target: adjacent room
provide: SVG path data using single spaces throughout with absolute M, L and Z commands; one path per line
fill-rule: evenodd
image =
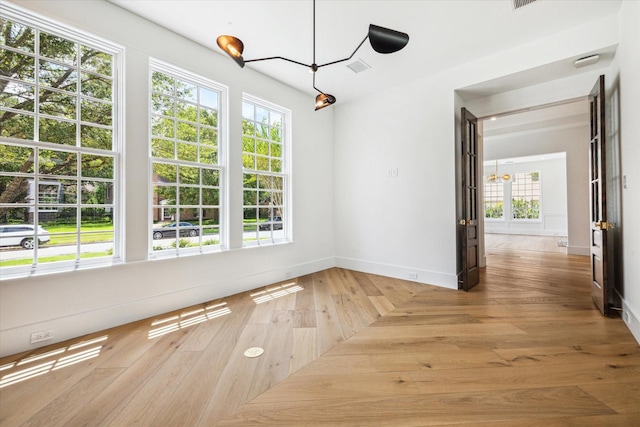
M 640 206 L 640 120 L 640 2 L 629 0 L 442 0 L 390 1 L 320 0 L 278 1 L 6 0 L 0 7 L 0 425 L 296 425 L 635 425 L 640 415 L 640 224 L 631 219 Z

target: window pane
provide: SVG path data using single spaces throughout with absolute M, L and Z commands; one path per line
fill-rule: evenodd
M 188 161 L 193 162 L 197 162 L 198 158 L 198 149 L 197 145 L 185 143 L 177 143 L 177 156 L 178 160 Z
M 77 86 L 77 78 L 78 80 L 77 72 L 72 68 L 55 63 L 43 60 L 40 60 L 39 67 L 40 84 L 56 88 L 70 92 L 76 92 Z
M 112 185 L 111 183 L 96 181 L 82 181 L 82 204 L 111 204 L 112 201 L 109 196 L 112 192 Z
M 183 81 L 179 80 L 176 80 L 176 96 L 179 98 L 190 101 L 197 101 L 197 90 L 196 86 L 188 82 Z
M 218 156 L 217 149 L 213 148 L 204 147 L 200 147 L 200 163 L 209 165 L 213 165 L 218 164 Z
M 109 129 L 83 125 L 81 127 L 81 147 L 95 148 L 105 150 L 112 150 L 113 146 L 113 131 Z
M 0 171 L 7 173 L 12 172 L 33 173 L 34 154 L 32 148 L 2 144 L 0 144 Z
M 22 24 L 4 19 L 0 20 L 0 44 L 1 44 L 33 53 L 34 51 L 34 40 L 35 40 L 33 28 Z
M 60 186 L 60 197 L 58 203 L 63 204 L 72 204 L 77 203 L 77 180 L 59 180 Z
M 245 190 L 243 194 L 244 204 L 246 206 L 255 206 L 257 205 L 258 197 L 258 193 L 255 191 Z
M 73 120 L 76 119 L 76 96 L 72 94 L 66 94 L 45 90 L 40 92 L 40 112 L 44 114 L 61 117 Z
M 197 167 L 179 166 L 179 175 L 181 184 L 199 184 L 200 182 L 199 171 L 201 170 Z
M 103 100 L 110 101 L 112 97 L 112 81 L 108 78 L 89 73 L 81 73 L 81 91 L 83 95 L 84 95 Z
M 154 182 L 175 183 L 177 182 L 177 167 L 176 165 L 161 163 L 153 163 Z
M 155 116 L 152 119 L 152 131 L 153 135 L 157 136 L 161 136 L 169 138 L 174 138 L 175 134 L 174 123 L 174 120 L 162 118 Z
M 215 129 L 200 127 L 200 144 L 215 146 L 217 146 L 218 140 L 218 134 Z
M 198 121 L 197 116 L 198 118 L 198 110 L 197 106 L 192 104 L 181 101 L 177 101 L 176 108 L 177 117 L 178 119 L 194 123 Z
M 76 124 L 72 122 L 61 121 L 52 119 L 41 118 L 39 122 L 39 129 L 40 141 L 50 142 L 59 144 L 76 146 Z
M 202 108 L 200 110 L 200 122 L 202 125 L 206 125 L 214 127 L 217 127 L 218 122 L 217 117 L 217 112 L 218 111 L 210 109 Z
M 3 124 L 0 127 L 0 136 L 4 137 L 29 140 L 33 140 L 35 136 L 34 131 L 34 124 L 35 116 L 32 116 L 17 114 L 10 112 L 3 112 L 0 121 Z
M 207 188 L 203 188 L 202 191 L 202 204 L 205 205 L 214 206 L 219 204 L 219 190 L 215 189 Z
M 107 156 L 100 156 L 96 155 L 82 154 L 82 177 L 103 178 L 112 179 L 114 176 L 114 166 L 113 157 Z
M 154 204 L 157 205 L 167 206 L 176 204 L 177 187 L 173 186 L 154 186 Z
M 214 109 L 218 109 L 218 93 L 214 91 L 204 88 L 200 88 L 200 104 L 204 106 L 213 108 Z
M 185 141 L 193 142 L 197 142 L 197 127 L 198 126 L 182 122 L 177 122 L 177 139 Z
M 0 85 L 3 85 L 4 89 L 0 95 L 0 106 L 21 110 L 34 112 L 34 86 L 22 83 L 0 80 Z
M 64 62 L 70 65 L 76 65 L 77 45 L 74 43 L 68 40 L 41 32 L 40 35 L 40 51 L 41 55 L 62 62 Z
M 202 183 L 203 185 L 212 186 L 218 186 L 219 184 L 219 171 L 214 169 L 202 169 Z
M 113 69 L 113 60 L 112 55 L 102 52 L 82 45 L 81 50 L 81 67 L 86 70 L 105 75 L 110 76 L 113 74 L 112 67 Z
M 161 139 L 157 139 L 153 138 L 152 141 L 152 156 L 161 158 L 170 159 L 175 159 L 175 144 L 173 141 Z
M 152 94 L 152 113 L 162 115 L 174 117 L 175 113 L 175 104 L 173 98 L 160 94 Z
M 4 70 L 11 70 L 10 75 L 7 71 L 3 71 L 3 75 L 15 79 L 33 83 L 35 82 L 35 58 L 32 56 L 20 53 L 9 51 L 5 49 L 0 49 L 0 54 L 2 57 L 3 62 L 6 66 L 2 65 Z
M 112 105 L 109 103 L 93 101 L 83 99 L 81 105 L 81 120 L 87 122 L 109 126 L 112 125 Z
M 173 95 L 174 91 L 175 80 L 174 78 L 163 73 L 156 71 L 152 71 L 152 87 L 153 91 L 161 92 L 166 94 Z
M 182 185 L 179 189 L 180 193 L 179 201 L 179 205 L 200 205 L 200 193 L 199 188 L 195 187 L 183 187 Z
M 39 173 L 43 175 L 51 175 L 76 177 L 78 171 L 77 154 L 71 152 L 52 150 L 41 150 L 39 152 Z

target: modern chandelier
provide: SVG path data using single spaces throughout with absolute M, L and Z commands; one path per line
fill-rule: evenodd
M 307 64 L 280 56 L 275 56 L 255 59 L 245 60 L 242 55 L 244 49 L 244 45 L 242 41 L 234 36 L 226 35 L 222 35 L 217 38 L 217 44 L 224 51 L 243 69 L 245 63 L 276 59 L 280 59 L 306 67 L 313 75 L 313 88 L 320 93 L 316 96 L 316 111 L 337 102 L 335 96 L 324 92 L 317 88 L 315 82 L 316 72 L 322 67 L 339 63 L 350 60 L 368 38 L 372 47 L 376 52 L 384 54 L 396 52 L 405 47 L 409 40 L 408 34 L 372 24 L 370 24 L 368 33 L 349 57 L 319 65 L 316 64 L 315 21 L 315 0 L 313 0 L 313 64 Z
M 490 184 L 497 184 L 511 181 L 512 177 L 510 174 L 505 172 L 501 173 L 498 172 L 498 162 L 496 159 L 495 164 L 495 171 L 486 175 L 485 178 L 486 182 Z

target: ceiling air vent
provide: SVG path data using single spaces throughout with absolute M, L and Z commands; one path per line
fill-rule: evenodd
M 358 59 L 358 60 L 346 66 L 350 69 L 355 73 L 359 73 L 371 68 L 369 65 L 365 63 L 362 59 Z
M 516 10 L 527 5 L 532 3 L 536 1 L 537 0 L 512 0 L 514 10 Z

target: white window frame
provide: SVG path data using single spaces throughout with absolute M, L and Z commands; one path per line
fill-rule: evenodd
M 292 171 L 291 141 L 292 129 L 292 115 L 291 110 L 254 96 L 244 93 L 242 103 L 246 102 L 282 115 L 283 121 L 281 134 L 282 136 L 282 148 L 281 152 L 282 170 L 280 173 L 268 172 L 255 169 L 250 169 L 243 167 L 243 181 L 242 185 L 243 197 L 243 204 L 241 225 L 243 228 L 243 247 L 247 248 L 251 247 L 268 246 L 292 242 L 293 238 L 292 228 L 293 206 L 291 193 L 292 183 L 291 171 Z M 284 212 L 284 217 L 282 223 L 282 232 L 273 229 L 262 231 L 256 228 L 256 238 L 252 236 L 254 232 L 245 232 L 244 211 L 247 206 L 244 205 L 244 174 L 258 174 L 282 177 L 283 181 L 283 201 L 282 205 Z M 244 112 L 241 119 L 244 121 Z
M 220 83 L 165 62 L 151 57 L 149 63 L 149 121 L 148 130 L 149 140 L 148 144 L 149 152 L 149 212 L 148 216 L 149 232 L 149 244 L 148 251 L 150 259 L 161 259 L 179 256 L 216 252 L 228 249 L 228 227 L 227 154 L 228 138 L 227 133 L 228 87 Z M 191 161 L 154 157 L 152 151 L 152 141 L 154 137 L 152 127 L 152 119 L 154 115 L 152 107 L 152 76 L 154 72 L 159 72 L 180 80 L 208 90 L 217 92 L 219 97 L 217 116 L 218 125 L 217 164 L 209 164 Z M 219 244 L 205 244 L 204 229 L 200 223 L 197 226 L 199 230 L 197 246 L 180 248 L 180 235 L 179 226 L 175 233 L 174 247 L 161 250 L 153 249 L 158 246 L 159 241 L 153 239 L 154 227 L 154 210 L 158 208 L 164 217 L 164 210 L 169 208 L 162 203 L 158 205 L 154 204 L 154 194 L 153 167 L 154 163 L 159 163 L 190 167 L 200 167 L 219 171 L 218 235 Z M 192 104 L 201 105 L 197 101 Z M 173 139 L 177 142 L 177 134 Z M 176 117 L 176 123 L 181 121 Z M 200 147 L 199 143 L 192 145 Z M 201 203 L 198 209 L 202 209 Z M 184 222 L 181 218 L 178 222 Z
M 40 149 L 64 151 L 90 155 L 92 154 L 113 157 L 114 168 L 113 175 L 113 202 L 110 208 L 113 216 L 113 241 L 112 256 L 95 258 L 81 258 L 80 254 L 82 246 L 79 228 L 81 207 L 92 207 L 81 204 L 81 197 L 78 192 L 77 215 L 77 224 L 76 259 L 69 261 L 60 261 L 48 263 L 38 263 L 38 245 L 34 249 L 32 265 L 3 268 L 1 279 L 8 279 L 30 275 L 51 273 L 95 267 L 109 266 L 123 262 L 123 206 L 124 200 L 122 188 L 123 182 L 122 158 L 124 151 L 124 110 L 123 106 L 124 94 L 124 47 L 120 45 L 58 22 L 8 2 L 0 2 L 0 13 L 4 19 L 26 25 L 36 30 L 35 45 L 37 50 L 32 55 L 40 55 L 37 35 L 40 31 L 63 38 L 78 44 L 113 55 L 112 72 L 112 108 L 113 122 L 111 126 L 112 134 L 112 147 L 111 151 L 37 141 L 38 117 L 44 114 L 39 112 L 37 91 L 42 87 L 39 82 L 37 69 L 34 70 L 36 76 L 35 89 L 35 104 L 33 112 L 16 110 L 18 113 L 35 117 L 34 140 L 28 140 L 0 137 L 0 142 L 12 145 L 32 148 L 36 154 Z M 32 203 L 11 205 L 17 208 L 24 207 L 34 210 L 34 225 L 39 226 L 38 213 L 42 210 L 48 210 L 52 207 L 40 209 L 38 197 L 34 197 Z M 41 180 L 38 170 L 38 155 L 34 162 L 33 185 L 34 191 L 38 183 L 51 179 L 47 177 Z M 78 134 L 82 121 L 78 115 L 72 122 L 76 124 Z M 84 178 L 79 169 L 76 178 L 79 182 Z M 78 90 L 75 100 L 84 99 Z

